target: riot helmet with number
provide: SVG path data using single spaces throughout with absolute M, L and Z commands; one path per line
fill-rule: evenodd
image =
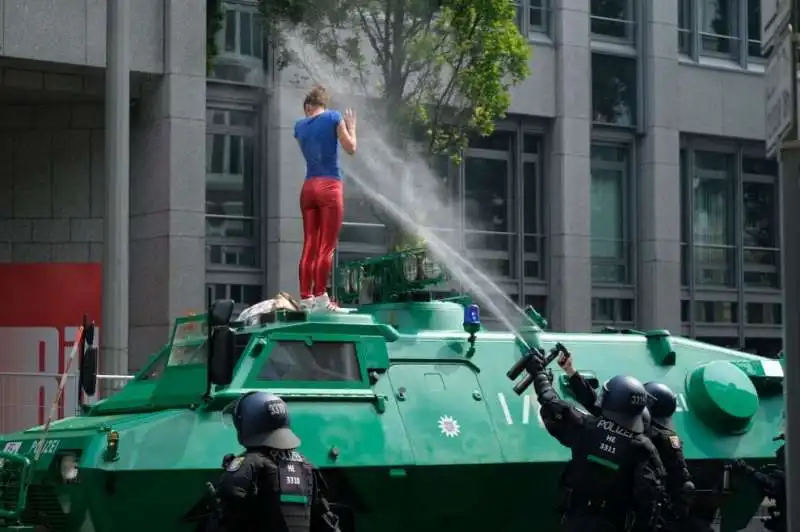
M 281 450 L 291 450 L 296 448 L 302 443 L 291 429 L 287 405 L 280 397 L 270 393 L 259 391 L 246 393 L 236 402 L 233 414 L 233 421 L 240 444 L 247 448 L 263 447 Z
M 642 433 L 644 429 L 643 412 L 647 404 L 648 395 L 642 383 L 636 378 L 629 376 L 619 375 L 605 382 L 600 402 L 601 413 L 603 417 L 612 421 L 624 428 L 634 432 Z
M 671 428 L 672 417 L 677 409 L 677 396 L 667 385 L 657 382 L 651 381 L 644 384 L 645 389 L 648 394 L 648 407 L 652 416 L 652 421 L 665 428 Z

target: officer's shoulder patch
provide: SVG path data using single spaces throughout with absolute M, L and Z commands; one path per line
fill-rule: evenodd
M 681 442 L 678 436 L 676 435 L 671 435 L 673 436 L 669 436 L 670 443 L 673 449 L 680 449 L 681 447 Z
M 226 469 L 229 472 L 234 472 L 239 470 L 241 466 L 244 461 L 244 457 L 234 457 L 227 466 Z

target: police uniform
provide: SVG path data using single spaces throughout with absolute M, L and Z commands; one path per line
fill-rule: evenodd
M 743 473 L 756 482 L 765 497 L 771 499 L 776 503 L 769 510 L 770 516 L 763 522 L 766 529 L 776 532 L 783 532 L 787 531 L 786 518 L 786 497 L 785 474 L 785 444 L 779 447 L 776 452 L 777 463 L 773 466 L 757 470 L 740 459 L 734 462 L 734 469 Z M 783 433 L 774 439 L 784 439 Z
M 644 384 L 649 397 L 649 407 L 652 418 L 651 429 L 647 434 L 658 451 L 667 472 L 666 491 L 669 498 L 669 509 L 665 514 L 665 530 L 682 530 L 686 529 L 711 530 L 711 523 L 690 515 L 691 501 L 695 488 L 682 449 L 682 443 L 673 426 L 672 417 L 677 408 L 677 397 L 671 389 L 664 384 L 652 381 Z
M 287 406 L 278 396 L 264 392 L 249 392 L 236 403 L 233 416 L 239 442 L 247 449 L 242 455 L 224 460 L 224 472 L 215 486 L 219 507 L 220 528 L 226 532 L 309 532 L 318 523 L 323 523 L 322 529 L 337 530 L 336 520 L 320 493 L 318 477 L 310 463 L 295 450 L 301 443 L 290 427 Z
M 643 429 L 641 414 L 647 398 L 640 382 L 628 377 L 618 377 L 607 383 L 608 393 L 601 406 L 602 416 L 581 413 L 558 396 L 543 370 L 544 360 L 541 355 L 534 355 L 528 371 L 535 376 L 533 383 L 541 409 L 542 418 L 549 432 L 572 451 L 572 458 L 563 476 L 563 488 L 559 498 L 563 531 L 580 532 L 652 531 L 657 527 L 663 492 L 662 482 L 664 471 L 657 453 L 651 442 L 640 433 Z M 622 394 L 624 385 L 628 385 L 628 394 Z
M 677 399 L 674 394 L 666 385 L 654 382 L 649 382 L 644 385 L 650 407 L 643 412 L 651 418 L 649 423 L 645 422 L 645 434 L 651 441 L 658 452 L 666 471 L 665 489 L 668 499 L 668 505 L 663 514 L 663 530 L 702 529 L 708 529 L 710 523 L 700 523 L 690 516 L 690 506 L 694 485 L 682 451 L 682 444 L 672 425 L 672 418 L 677 406 Z M 592 413 L 596 414 L 599 409 L 597 402 L 597 394 L 584 378 L 577 372 L 570 376 L 569 385 L 579 403 Z

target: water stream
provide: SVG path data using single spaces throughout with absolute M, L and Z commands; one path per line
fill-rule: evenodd
M 453 228 L 456 220 L 461 218 L 458 206 L 453 205 L 447 198 L 449 194 L 443 190 L 443 180 L 433 172 L 421 155 L 397 150 L 388 140 L 391 136 L 379 119 L 364 109 L 365 93 L 354 82 L 344 76 L 338 75 L 334 66 L 296 32 L 289 31 L 285 33 L 288 48 L 293 50 L 300 67 L 311 80 L 303 83 L 305 89 L 315 82 L 324 85 L 335 97 L 337 108 L 353 107 L 357 111 L 358 131 L 358 151 L 354 157 L 342 156 L 346 184 L 356 184 L 368 199 L 376 204 L 407 232 L 418 235 L 424 239 L 430 253 L 459 282 L 507 329 L 516 335 L 519 324 L 526 322 L 526 316 L 520 308 L 486 272 L 482 271 L 461 244 L 459 231 L 431 228 Z

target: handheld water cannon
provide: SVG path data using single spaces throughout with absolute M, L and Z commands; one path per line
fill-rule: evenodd
M 528 373 L 522 380 L 516 383 L 513 388 L 514 392 L 518 395 L 522 395 L 533 383 L 535 373 L 532 369 L 533 358 L 535 354 L 544 354 L 543 349 L 530 349 L 507 371 L 507 377 L 512 381 L 516 381 L 519 376 L 524 370 Z M 543 368 L 545 368 L 557 358 L 562 353 L 570 356 L 569 352 L 561 343 L 557 343 L 549 352 L 545 358 Z

